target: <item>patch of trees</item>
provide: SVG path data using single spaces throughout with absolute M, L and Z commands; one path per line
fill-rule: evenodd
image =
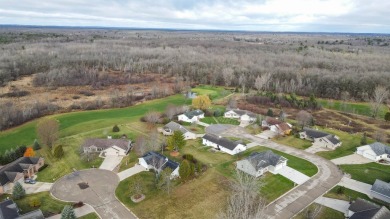
M 283 95 L 278 95 L 274 93 L 270 92 L 266 92 L 265 94 L 261 94 L 247 97 L 246 99 L 248 103 L 255 104 L 277 108 L 288 108 L 305 109 L 316 110 L 321 109 L 320 105 L 316 100 L 314 96 L 315 95 L 310 95 L 310 98 L 304 98 L 298 99 L 296 95 L 292 93 L 288 95 L 281 94 Z
M 207 166 L 203 164 L 199 161 L 192 156 L 194 155 L 188 154 L 184 154 L 182 157 L 183 160 L 182 161 L 180 165 L 179 172 L 180 179 L 183 181 L 186 181 L 193 178 L 198 176 L 199 175 L 207 169 Z
M 25 146 L 17 146 L 19 147 L 9 149 L 4 152 L 6 153 L 0 154 L 0 165 L 5 165 L 14 161 L 21 157 L 23 157 L 27 149 L 27 147 Z

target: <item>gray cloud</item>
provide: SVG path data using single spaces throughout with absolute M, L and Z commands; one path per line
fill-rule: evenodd
M 171 28 L 204 29 L 247 30 L 262 31 L 313 31 L 336 32 L 367 32 L 390 33 L 390 16 L 388 12 L 390 2 L 385 0 L 373 0 L 369 1 L 357 0 L 239 0 L 153 0 L 97 0 L 93 1 L 81 0 L 42 0 L 38 1 L 24 0 L 0 0 L 0 24 L 48 25 L 79 26 L 141 27 L 146 28 Z

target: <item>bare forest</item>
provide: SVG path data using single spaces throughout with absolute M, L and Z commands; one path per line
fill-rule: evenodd
M 108 29 L 76 29 L 20 28 L 2 27 L 0 31 L 0 113 L 2 117 L 0 121 L 0 130 L 5 129 L 43 115 L 63 111 L 130 106 L 136 101 L 161 97 L 184 91 L 189 86 L 197 84 L 207 84 L 237 87 L 243 91 L 250 89 L 274 92 L 293 93 L 304 96 L 314 95 L 318 97 L 337 99 L 343 99 L 347 96 L 349 100 L 368 101 L 378 85 L 390 89 L 390 36 L 384 35 L 279 33 L 228 32 L 120 30 Z

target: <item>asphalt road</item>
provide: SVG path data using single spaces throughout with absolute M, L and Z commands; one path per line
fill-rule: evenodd
M 106 219 L 135 219 L 136 217 L 124 206 L 115 198 L 115 190 L 119 183 L 119 178 L 117 174 L 107 170 L 97 169 L 89 169 L 76 172 L 63 177 L 54 184 L 51 190 L 52 195 L 57 198 L 64 201 L 78 202 L 81 201 L 90 205 L 95 209 L 101 218 Z M 88 183 L 88 188 L 82 189 L 79 186 L 80 183 Z

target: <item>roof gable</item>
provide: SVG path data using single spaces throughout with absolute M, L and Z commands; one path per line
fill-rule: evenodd
M 22 173 L 25 168 L 30 165 L 34 165 L 38 163 L 40 158 L 38 157 L 22 157 L 0 168 L 0 185 L 4 185 L 8 183 L 13 181 L 18 173 Z
M 130 145 L 131 141 L 124 139 L 104 139 L 93 138 L 89 139 L 86 139 L 83 144 L 82 146 L 84 147 L 88 147 L 95 146 L 99 148 L 103 148 L 106 149 L 111 147 L 116 146 L 126 151 L 130 149 Z
M 390 183 L 388 183 L 378 179 L 376 179 L 375 183 L 372 185 L 371 190 L 372 191 L 382 195 L 390 198 Z
M 198 116 L 203 114 L 205 113 L 201 110 L 197 109 L 198 110 L 188 111 L 190 112 L 185 112 L 184 114 L 187 118 L 191 119 L 195 116 Z
M 390 154 L 390 146 L 388 146 L 379 142 L 374 142 L 376 143 L 373 143 L 369 145 L 371 148 L 377 155 Z
M 186 128 L 179 124 L 175 122 L 171 121 L 172 122 L 167 123 L 164 127 L 169 129 L 173 131 L 179 131 L 183 133 L 184 134 L 188 132 L 190 132 L 190 131 L 186 129 Z
M 210 134 L 207 134 L 203 136 L 203 139 L 205 139 L 218 145 L 228 149 L 230 150 L 234 150 L 237 146 L 241 144 L 241 143 L 236 141 L 232 141 L 226 138 L 225 138 Z
M 249 162 L 254 168 L 257 171 L 270 165 L 275 166 L 280 162 L 287 160 L 287 159 L 281 156 L 274 153 L 270 150 L 266 150 L 268 151 L 258 152 L 254 152 L 245 159 L 249 161 Z
M 19 211 L 15 203 L 11 200 L 7 200 L 0 202 L 0 219 L 14 219 L 18 217 L 19 215 L 18 211 Z

